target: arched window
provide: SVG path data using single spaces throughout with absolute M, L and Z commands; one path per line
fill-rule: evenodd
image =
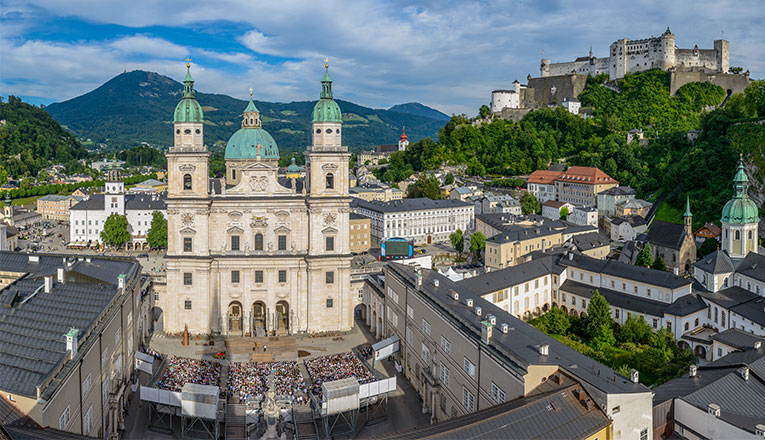
M 735 231 L 735 234 L 734 239 L 736 240 L 740 240 L 740 231 L 736 230 L 738 231 Z
M 684 330 L 687 331 L 689 330 L 689 324 L 687 321 L 684 325 Z
M 254 239 L 254 250 L 263 250 L 263 235 L 260 233 L 256 233 Z
M 191 190 L 192 188 L 192 178 L 190 174 L 185 174 L 183 178 L 183 186 L 184 190 Z
M 232 169 L 231 172 L 232 180 L 236 180 L 236 169 Z
M 750 230 L 747 235 L 748 235 L 748 239 L 751 240 L 753 237 L 753 232 Z
M 697 317 L 695 320 L 695 325 L 697 328 L 699 324 L 699 320 Z
M 334 187 L 334 177 L 332 173 L 328 173 L 326 176 L 326 189 L 333 189 Z

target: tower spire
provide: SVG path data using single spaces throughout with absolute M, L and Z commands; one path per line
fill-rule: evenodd
M 689 199 L 689 195 L 687 195 L 686 203 L 686 207 L 685 212 L 683 215 L 685 217 L 692 217 L 692 214 L 690 210 Z

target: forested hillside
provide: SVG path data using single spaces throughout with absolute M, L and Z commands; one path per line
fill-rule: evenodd
M 668 72 L 649 71 L 625 77 L 619 84 L 619 91 L 603 83 L 604 78 L 591 78 L 580 98 L 593 109 L 593 117 L 588 119 L 573 115 L 561 108 L 532 111 L 517 123 L 501 120 L 473 125 L 474 120 L 456 115 L 439 131 L 438 140 L 425 139 L 410 145 L 406 152 L 394 153 L 387 168 L 378 172 L 385 180 L 397 181 L 408 177 L 412 172 L 436 168 L 442 163 L 456 164 L 467 163 L 467 174 L 520 175 L 547 168 L 549 163 L 564 159 L 571 165 L 597 166 L 626 185 L 637 188 L 640 197 L 651 198 L 666 192 L 668 203 L 679 207 L 684 202 L 686 192 L 690 195 L 695 224 L 718 220 L 721 207 L 732 195 L 731 181 L 739 153 L 744 153 L 747 161 L 759 169 L 760 178 L 765 172 L 763 149 L 765 106 L 765 81 L 757 81 L 743 94 L 730 96 L 724 108 L 707 111 L 703 109 L 719 105 L 726 95 L 720 87 L 707 83 L 691 83 L 681 88 L 675 98 L 669 95 Z M 627 143 L 626 132 L 634 128 L 642 128 L 650 140 L 646 147 L 637 142 Z M 687 130 L 701 130 L 700 137 L 692 144 L 687 138 Z
M 0 100 L 0 120 L 5 120 L 4 125 L 0 126 L 0 184 L 4 183 L 9 175 L 16 177 L 27 175 L 35 176 L 39 171 L 50 163 L 59 163 L 64 164 L 71 169 L 79 168 L 78 159 L 87 157 L 87 152 L 72 135 L 61 127 L 48 113 L 41 109 L 23 102 L 15 96 L 9 96 L 7 103 Z

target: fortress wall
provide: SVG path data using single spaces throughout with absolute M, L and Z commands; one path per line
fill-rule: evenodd
M 573 74 L 552 76 L 537 78 L 532 78 L 528 80 L 528 87 L 534 90 L 533 100 L 526 101 L 521 105 L 543 107 L 549 105 L 560 105 L 566 97 L 578 97 L 583 90 L 586 84 L 587 75 Z
M 726 90 L 730 90 L 734 93 L 742 93 L 748 87 L 750 80 L 748 76 L 743 74 L 736 74 L 714 73 L 699 71 L 685 71 L 680 70 L 671 72 L 670 77 L 670 92 L 673 96 L 680 87 L 691 82 L 710 82 L 721 87 Z
M 686 67 L 703 67 L 715 71 L 721 71 L 720 67 L 718 64 L 717 51 L 713 49 L 700 49 L 696 51 L 692 49 L 676 49 L 676 64 Z

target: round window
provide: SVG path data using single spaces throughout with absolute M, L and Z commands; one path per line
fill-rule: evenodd
M 336 134 L 340 134 L 340 129 L 337 129 L 336 132 Z
M 332 129 L 328 129 L 325 131 L 329 134 L 333 133 L 332 132 Z
M 176 132 L 176 134 L 180 134 L 180 129 L 177 129 Z
M 191 130 L 189 129 L 185 129 L 184 132 L 184 134 L 191 134 Z
M 200 134 L 201 131 L 198 129 L 196 129 L 195 132 L 196 134 Z
M 316 133 L 318 134 L 321 133 L 321 129 L 316 129 Z

